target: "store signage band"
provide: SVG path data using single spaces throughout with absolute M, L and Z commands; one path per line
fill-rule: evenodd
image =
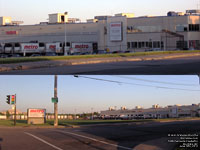
M 5 33 L 8 35 L 17 35 L 18 33 L 18 31 L 6 31 Z

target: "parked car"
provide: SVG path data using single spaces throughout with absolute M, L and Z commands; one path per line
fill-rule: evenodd
M 107 54 L 106 50 L 98 50 L 98 54 Z
M 12 54 L 8 55 L 8 57 L 23 57 L 21 55 L 17 54 Z
M 56 53 L 52 52 L 48 52 L 44 55 L 47 56 L 57 56 Z
M 0 58 L 6 58 L 9 57 L 5 54 L 0 54 Z
M 33 54 L 29 57 L 35 57 L 42 56 L 40 54 Z

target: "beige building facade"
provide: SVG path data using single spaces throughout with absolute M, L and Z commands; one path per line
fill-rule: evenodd
M 141 51 L 162 50 L 199 49 L 200 47 L 200 15 L 196 14 L 192 14 L 177 13 L 177 15 L 169 16 L 153 16 L 134 17 L 134 14 L 127 13 L 121 13 L 114 16 L 98 16 L 93 19 L 85 23 L 71 23 L 67 22 L 68 16 L 67 14 L 50 14 L 49 16 L 50 18 L 49 23 L 43 23 L 36 25 L 29 25 L 7 26 L 4 25 L 0 26 L 0 42 L 2 46 L 6 43 L 19 43 L 35 41 L 44 43 L 59 42 L 63 43 L 66 39 L 70 46 L 73 43 L 90 43 L 94 44 L 94 50 L 102 50 L 109 49 L 110 52 L 121 51 L 129 51 L 134 52 Z

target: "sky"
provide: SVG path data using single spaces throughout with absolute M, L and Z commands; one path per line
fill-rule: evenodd
M 94 18 L 94 16 L 105 15 L 113 15 L 119 13 L 134 13 L 136 17 L 139 16 L 149 15 L 158 16 L 166 16 L 168 11 L 173 11 L 184 12 L 189 9 L 195 9 L 200 8 L 198 4 L 200 3 L 199 0 L 83 0 L 25 0 L 19 0 L 15 1 L 11 0 L 0 0 L 0 16 L 10 16 L 16 21 L 24 21 L 24 24 L 37 24 L 40 22 L 46 22 L 48 18 L 48 14 L 55 13 L 61 13 L 68 12 L 70 18 L 79 18 L 83 21 Z
M 77 78 L 68 74 L 67 76 L 58 76 L 58 97 L 59 101 L 58 103 L 59 113 L 89 113 L 93 111 L 97 111 L 108 110 L 109 107 L 117 107 L 119 110 L 123 105 L 129 109 L 133 109 L 136 106 L 141 106 L 144 108 L 150 108 L 154 104 L 158 104 L 163 107 L 176 104 L 187 105 L 196 104 L 200 103 L 200 88 L 198 76 L 188 75 L 190 76 L 141 76 L 143 75 L 135 76 L 81 76 Z M 50 75 L 40 76 L 35 75 L 33 76 L 17 76 L 13 75 L 11 76 L 8 75 L 4 76 L 0 76 L 0 111 L 4 111 L 9 109 L 12 107 L 6 103 L 6 95 L 17 95 L 17 109 L 26 112 L 28 108 L 46 108 L 48 113 L 53 113 L 53 104 L 50 99 L 54 96 L 54 76 Z M 192 90 L 198 90 L 196 91 L 190 91 Z

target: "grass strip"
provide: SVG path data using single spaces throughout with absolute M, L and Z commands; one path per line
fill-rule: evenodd
M 74 55 L 66 56 L 47 56 L 31 57 L 27 57 L 9 58 L 1 58 L 0 60 L 0 64 L 7 64 L 16 63 L 29 62 L 46 61 L 66 60 L 81 59 L 97 58 L 101 58 L 118 57 L 126 57 L 143 56 L 154 55 L 171 54 L 189 53 L 196 53 L 200 52 L 200 50 L 195 50 L 193 51 L 163 51 L 145 52 L 127 53 L 110 54 L 106 54 L 90 55 L 80 55 L 72 56 Z
M 79 120 L 59 120 L 59 123 L 57 123 L 61 126 L 81 125 L 88 125 L 103 124 L 107 124 L 124 123 L 131 123 L 154 122 L 177 121 L 185 121 L 196 120 L 200 120 L 200 118 L 198 117 L 194 118 L 177 118 L 159 119 L 146 119 L 128 120 Z M 47 120 L 45 124 L 37 125 L 29 125 L 27 124 L 27 120 L 17 120 L 16 122 L 16 126 L 39 126 L 37 127 L 44 126 L 53 126 L 54 124 L 54 120 Z M 10 127 L 14 126 L 14 124 L 13 120 L 0 120 L 0 126 L 6 126 Z

